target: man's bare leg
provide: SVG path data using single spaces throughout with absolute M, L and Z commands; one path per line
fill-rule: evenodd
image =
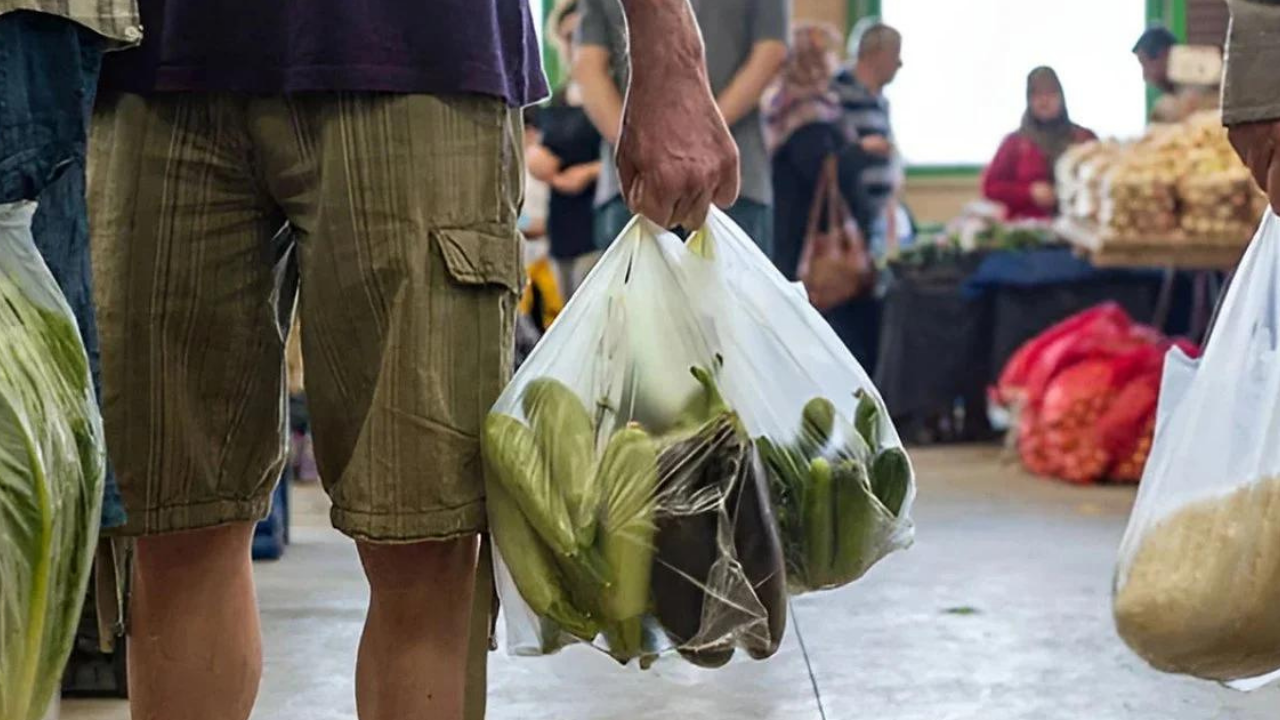
M 131 713 L 133 720 L 247 720 L 257 697 L 262 671 L 262 639 L 251 566 L 252 523 L 239 523 L 222 527 L 139 539 L 135 559 L 135 580 L 131 598 L 131 630 L 128 648 Z
M 362 720 L 463 720 L 466 692 L 467 651 L 477 559 L 478 537 L 459 540 L 398 545 L 359 544 L 359 550 L 371 590 L 370 606 L 359 650 L 356 678 L 357 709 Z

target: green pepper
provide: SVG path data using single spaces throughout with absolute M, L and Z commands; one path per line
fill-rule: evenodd
M 579 548 L 570 515 L 560 490 L 552 481 L 547 463 L 539 449 L 532 430 L 515 418 L 492 412 L 485 420 L 482 448 L 487 467 L 496 481 L 514 500 L 530 524 L 552 551 L 562 556 L 574 556 Z
M 527 521 L 517 504 L 500 483 L 491 482 L 487 484 L 487 503 L 491 531 L 505 563 L 523 599 L 535 613 L 583 640 L 592 641 L 600 629 L 588 615 L 574 605 L 565 589 L 563 577 L 550 552 Z M 554 642 L 554 638 L 544 637 L 544 642 Z
M 576 394 L 564 384 L 551 378 L 541 378 L 530 383 L 522 397 L 522 405 L 546 462 L 551 481 L 563 496 L 572 520 L 578 545 L 585 548 L 593 543 L 596 523 L 597 497 L 594 468 L 596 430 L 591 415 Z
M 600 523 L 599 542 L 604 558 L 614 577 L 614 584 L 603 592 L 602 615 L 611 623 L 610 642 L 612 655 L 624 662 L 641 654 L 643 639 L 643 618 L 649 607 L 654 546 L 654 498 L 658 483 L 657 445 L 651 437 L 637 426 L 630 426 L 614 434 L 603 455 L 597 476 L 604 500 Z

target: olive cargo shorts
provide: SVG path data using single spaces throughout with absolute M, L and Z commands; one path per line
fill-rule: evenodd
M 359 541 L 400 542 L 446 539 L 485 529 L 479 437 L 483 417 L 511 375 L 515 307 L 523 273 L 517 221 L 523 173 L 520 115 L 497 100 L 472 96 L 325 94 L 267 97 L 221 94 L 124 95 L 103 96 L 95 113 L 90 162 L 90 209 L 102 348 L 105 428 L 129 517 L 124 535 L 151 535 L 263 518 L 285 459 L 285 343 L 294 294 L 282 281 L 285 263 L 297 262 L 308 397 L 319 469 L 332 502 L 334 527 Z M 293 227 L 283 252 L 272 244 L 285 221 Z

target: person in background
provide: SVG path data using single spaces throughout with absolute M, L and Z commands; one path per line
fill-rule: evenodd
M 548 237 L 551 191 L 549 185 L 533 173 L 530 164 L 526 163 L 524 193 L 518 222 L 518 226 L 525 240 L 524 253 L 525 281 L 516 315 L 514 369 L 519 368 L 540 340 L 562 305 L 554 271 L 550 270 L 550 245 Z M 541 145 L 541 132 L 537 125 L 538 110 L 531 106 L 524 109 L 524 148 L 526 156 Z
M 1207 92 L 1201 89 L 1179 87 L 1169 77 L 1169 60 L 1172 49 L 1179 44 L 1177 37 L 1165 27 L 1157 25 L 1145 30 L 1132 49 L 1142 69 L 1144 81 L 1157 93 L 1151 112 L 1150 121 L 1158 123 L 1177 123 L 1200 110 L 1213 108 L 1217 100 L 1214 92 Z
M 104 53 L 136 45 L 143 37 L 136 0 L 0 0 L 0 206 L 32 201 L 37 204 L 30 227 L 35 245 L 75 316 L 88 358 L 95 389 L 100 389 L 100 358 L 97 322 L 93 302 L 89 225 L 86 201 L 86 172 L 89 117 L 96 93 Z M 108 468 L 101 517 L 103 529 L 117 527 L 126 519 L 114 472 Z
M 833 155 L 839 156 L 848 144 L 839 125 L 841 113 L 840 104 L 831 84 L 839 64 L 838 49 L 842 40 L 837 30 L 827 23 L 796 23 L 792 31 L 790 55 L 777 83 L 767 93 L 763 104 L 766 146 L 770 154 L 774 196 L 774 262 L 788 280 L 796 280 L 816 188 L 824 162 Z M 867 202 L 850 202 L 856 216 L 858 208 L 866 210 Z M 865 230 L 866 217 L 859 217 L 859 225 Z M 861 189 L 861 183 L 853 183 L 854 191 Z
M 536 120 L 542 138 L 529 148 L 526 155 L 528 168 L 532 176 L 550 187 L 550 200 L 547 226 L 550 243 L 550 256 L 554 262 L 561 293 L 567 302 L 600 256 L 594 241 L 593 201 L 602 163 L 600 156 L 601 136 L 582 107 L 581 86 L 572 79 L 554 93 L 549 104 L 539 109 Z M 554 38 L 562 58 L 562 66 L 569 67 L 572 63 L 574 36 L 579 23 L 578 0 L 570 0 L 561 4 L 553 13 L 547 35 Z
M 860 22 L 850 34 L 848 50 L 851 65 L 842 69 L 832 82 L 842 109 L 842 123 L 845 135 L 856 146 L 853 159 L 845 164 L 855 166 L 859 182 L 872 205 L 874 220 L 871 240 L 873 253 L 882 257 L 887 250 L 889 236 L 901 237 L 903 221 L 899 198 L 903 172 L 894 141 L 890 117 L 890 105 L 884 94 L 885 88 L 893 82 L 902 66 L 902 36 L 898 30 L 872 17 Z
M 333 503 L 331 519 L 355 544 L 371 591 L 354 673 L 356 706 L 360 720 L 483 718 L 493 578 L 482 538 L 487 519 L 479 439 L 484 415 L 512 377 L 514 311 L 523 282 L 517 226 L 524 169 L 519 109 L 548 95 L 533 20 L 526 0 L 434 0 L 429 7 L 392 0 L 312 0 L 302 5 L 251 0 L 144 0 L 141 8 L 147 39 L 105 64 L 90 146 L 89 192 L 103 363 L 104 426 L 129 515 L 120 535 L 137 538 L 130 599 L 129 698 L 134 719 L 247 720 L 256 701 L 263 667 L 262 636 L 249 552 L 255 522 L 266 514 L 284 459 L 285 344 L 278 311 L 295 300 L 281 289 L 272 240 L 287 221 L 296 240 L 308 401 L 321 477 Z M 738 153 L 708 86 L 702 43 L 688 0 L 622 0 L 633 70 L 618 141 L 622 187 L 639 213 L 664 221 L 701 223 L 712 201 L 731 204 L 738 191 Z
M 1227 63 L 1223 91 L 1223 118 L 1233 145 L 1271 201 L 1272 208 L 1280 214 L 1280 71 L 1280 0 L 1230 0 L 1232 20 L 1228 41 Z
M 1058 203 L 1055 188 L 1054 170 L 1058 160 L 1070 146 L 1097 138 L 1093 132 L 1072 122 L 1069 115 L 1061 83 L 1055 71 L 1048 67 L 1037 67 L 1027 77 L 1027 107 L 1019 129 L 1005 138 L 983 177 L 983 194 L 987 198 L 1005 206 L 1007 219 L 1048 218 L 1057 214 Z
M 772 188 L 759 108 L 761 97 L 785 61 L 790 11 L 790 0 L 690 0 L 703 33 L 710 86 L 725 122 L 730 126 L 741 157 L 741 198 L 727 208 L 728 213 L 767 254 L 771 253 Z M 618 182 L 624 183 L 634 172 L 621 157 L 615 165 L 612 149 L 621 131 L 620 110 L 630 82 L 620 0 L 579 0 L 580 22 L 573 75 L 581 85 L 585 109 L 604 139 L 600 153 L 604 162 L 596 192 L 596 244 L 602 250 L 623 230 L 641 198 L 624 197 Z M 677 92 L 667 92 L 653 112 L 666 114 L 686 102 Z M 682 224 L 677 218 L 649 217 L 668 228 L 679 225 L 690 231 L 698 228 Z M 697 204 L 712 191 L 708 188 L 690 187 L 690 200 Z
M 551 190 L 548 184 L 534 173 L 530 164 L 526 163 L 524 179 L 524 191 L 517 225 L 526 242 L 545 242 L 548 234 Z M 533 106 L 523 109 L 523 145 L 526 156 L 541 144 L 541 133 L 537 123 L 538 112 Z

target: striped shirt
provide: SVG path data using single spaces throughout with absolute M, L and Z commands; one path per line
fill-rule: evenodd
M 142 39 L 142 29 L 136 0 L 0 0 L 0 15 L 21 10 L 45 13 L 59 16 L 80 24 L 112 41 L 119 47 L 137 44 Z
M 893 140 L 888 100 L 881 94 L 872 93 L 847 69 L 840 72 L 833 80 L 833 86 L 841 106 L 841 124 L 847 138 L 852 142 L 870 136 L 881 136 Z M 894 192 L 897 170 L 894 157 L 884 157 L 859 152 L 862 168 L 860 175 L 869 200 L 882 209 Z

